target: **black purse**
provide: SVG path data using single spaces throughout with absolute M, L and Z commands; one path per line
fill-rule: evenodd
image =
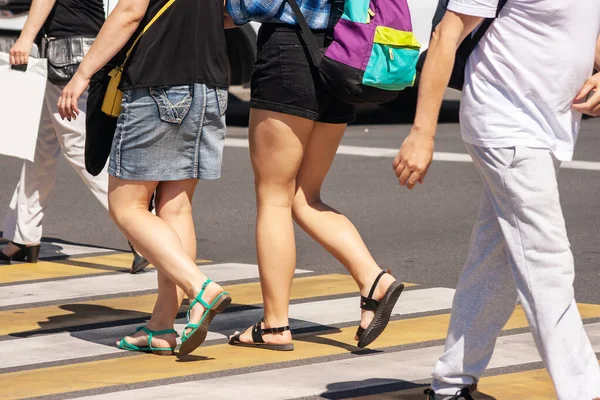
M 107 88 L 111 78 L 108 74 L 114 66 L 107 65 L 92 77 L 88 90 L 86 118 L 85 161 L 85 165 L 86 169 L 91 175 L 96 176 L 102 172 L 110 153 L 113 139 L 116 129 L 118 119 L 108 115 L 101 110 Z
M 73 36 L 75 37 L 53 38 L 44 38 L 45 50 L 45 54 L 48 61 L 48 80 L 55 85 L 66 85 L 74 75 L 80 63 L 92 45 L 95 38 L 91 37 Z

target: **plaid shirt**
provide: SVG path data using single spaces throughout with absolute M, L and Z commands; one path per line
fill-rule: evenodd
M 227 0 L 227 10 L 236 25 L 242 25 L 250 21 L 254 21 L 264 23 L 280 23 L 284 24 L 297 25 L 296 19 L 289 3 L 285 0 Z M 329 20 L 330 6 L 330 0 L 297 0 L 300 8 L 309 26 L 313 29 L 318 30 L 327 28 Z

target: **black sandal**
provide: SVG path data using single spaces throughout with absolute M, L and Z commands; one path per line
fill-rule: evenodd
M 246 343 L 241 341 L 240 337 L 243 333 L 239 333 L 230 338 L 229 344 L 231 345 L 245 347 L 258 348 L 279 351 L 290 351 L 294 350 L 294 346 L 292 343 L 286 344 L 267 344 L 262 337 L 265 334 L 272 334 L 281 333 L 290 330 L 290 326 L 271 328 L 262 328 L 263 319 L 255 324 L 252 329 L 252 335 L 253 343 Z
M 404 288 L 404 284 L 400 282 L 396 281 L 389 287 L 381 301 L 374 300 L 372 297 L 377 286 L 381 278 L 386 272 L 382 271 L 375 280 L 372 286 L 368 297 L 361 296 L 361 303 L 360 308 L 364 310 L 376 312 L 374 318 L 366 329 L 359 326 L 356 334 L 359 339 L 358 344 L 359 349 L 367 346 L 377 339 L 385 329 L 389 321 L 391 314 L 398 299 Z

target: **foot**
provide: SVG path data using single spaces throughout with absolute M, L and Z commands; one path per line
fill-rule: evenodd
M 212 281 L 206 288 L 202 298 L 207 304 L 211 304 L 224 290 L 220 285 Z M 196 303 L 190 311 L 190 315 L 188 323 L 194 324 L 198 324 L 202 318 L 206 310 L 202 304 Z M 190 334 L 193 329 L 192 328 L 188 328 L 184 330 L 185 334 Z M 194 299 L 190 299 L 190 303 L 191 301 Z
M 14 242 L 10 241 L 2 248 L 1 253 L 10 258 L 14 256 L 16 254 L 21 250 L 21 248 L 17 246 Z M 26 245 L 27 247 L 31 247 L 36 245 Z
M 167 334 L 159 335 L 154 335 L 151 343 L 152 347 L 157 348 L 175 348 L 177 345 L 177 337 L 176 333 L 171 333 Z M 139 347 L 144 347 L 148 346 L 148 335 L 145 331 L 141 330 L 130 336 L 126 336 L 125 339 L 129 344 Z M 172 326 L 154 326 L 148 325 L 148 329 L 155 331 L 159 331 L 171 329 L 174 327 Z M 115 342 L 118 346 L 121 339 Z
M 137 252 L 131 243 L 129 243 L 129 246 L 134 256 L 130 270 L 130 274 L 135 274 L 143 270 L 150 264 L 149 261 L 144 258 L 141 254 Z
M 387 273 L 381 277 L 373 294 L 373 300 L 381 301 L 390 287 L 396 280 L 391 274 Z M 361 310 L 361 318 L 360 327 L 364 329 L 368 327 L 375 316 L 375 312 L 366 310 Z M 372 284 L 363 286 L 361 292 L 361 296 L 367 297 L 371 289 Z M 357 335 L 354 340 L 358 341 L 360 339 Z M 372 283 L 375 279 L 376 275 L 372 280 Z
M 265 333 L 262 337 L 265 343 L 269 345 L 275 345 L 292 344 L 292 337 L 291 332 L 289 330 L 279 333 L 269 334 Z M 251 332 L 253 327 L 251 326 L 242 333 L 239 339 L 242 343 L 246 343 L 250 344 L 254 343 Z M 262 322 L 261 326 L 263 329 L 268 328 L 274 328 L 280 326 L 287 326 L 288 322 L 273 325 L 266 322 Z M 241 332 L 237 331 L 228 338 L 230 339 Z

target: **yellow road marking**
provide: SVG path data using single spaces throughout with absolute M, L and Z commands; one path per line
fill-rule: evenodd
M 60 261 L 41 261 L 35 264 L 24 263 L 2 266 L 0 268 L 0 284 L 11 284 L 36 280 L 76 277 L 86 275 L 100 274 L 110 272 L 105 269 L 92 268 L 93 265 L 104 267 L 111 267 L 129 269 L 134 256 L 130 253 L 117 253 L 108 255 L 74 258 L 68 258 L 69 264 L 64 263 Z M 211 262 L 210 260 L 197 259 L 195 263 L 200 264 Z M 148 268 L 154 268 L 151 264 Z M 75 265 L 80 262 L 82 265 Z
M 556 394 L 551 380 L 545 368 L 535 370 L 505 374 L 482 378 L 478 384 L 478 388 L 480 392 L 487 394 L 498 400 L 512 400 L 516 399 L 539 400 L 556 399 Z
M 15 334 L 40 330 L 58 329 L 94 323 L 102 323 L 130 319 L 147 317 L 152 311 L 156 298 L 155 294 L 114 298 L 109 299 L 70 303 L 61 305 L 18 309 L 5 311 L 0 311 L 0 335 Z M 321 276 L 301 277 L 296 278 L 292 287 L 292 299 L 299 299 L 351 293 L 357 292 L 357 287 L 351 276 L 333 274 Z M 256 282 L 228 286 L 224 288 L 231 293 L 235 304 L 250 305 L 262 303 L 260 284 Z M 187 306 L 183 306 L 181 310 L 187 310 Z
M 0 283 L 4 284 L 30 281 L 35 280 L 60 278 L 103 273 L 108 271 L 94 268 L 88 268 L 47 261 L 42 261 L 35 264 L 31 264 L 27 263 L 8 265 L 0 267 Z
M 278 352 L 222 345 L 201 347 L 182 363 L 175 357 L 162 357 L 150 355 L 143 355 L 31 370 L 0 375 L 0 386 L 6 399 L 40 396 L 126 384 L 134 383 L 262 365 L 292 361 L 345 353 L 357 350 L 354 339 L 355 327 L 341 328 L 338 332 L 303 336 L 295 341 L 295 352 Z M 386 330 L 370 348 L 375 349 L 442 339 L 445 337 L 450 315 L 445 314 L 390 322 Z M 519 326 L 519 321 L 524 321 L 522 309 L 517 308 L 508 325 L 514 328 L 527 326 Z M 600 305 L 585 305 L 580 305 L 583 314 L 600 316 Z

